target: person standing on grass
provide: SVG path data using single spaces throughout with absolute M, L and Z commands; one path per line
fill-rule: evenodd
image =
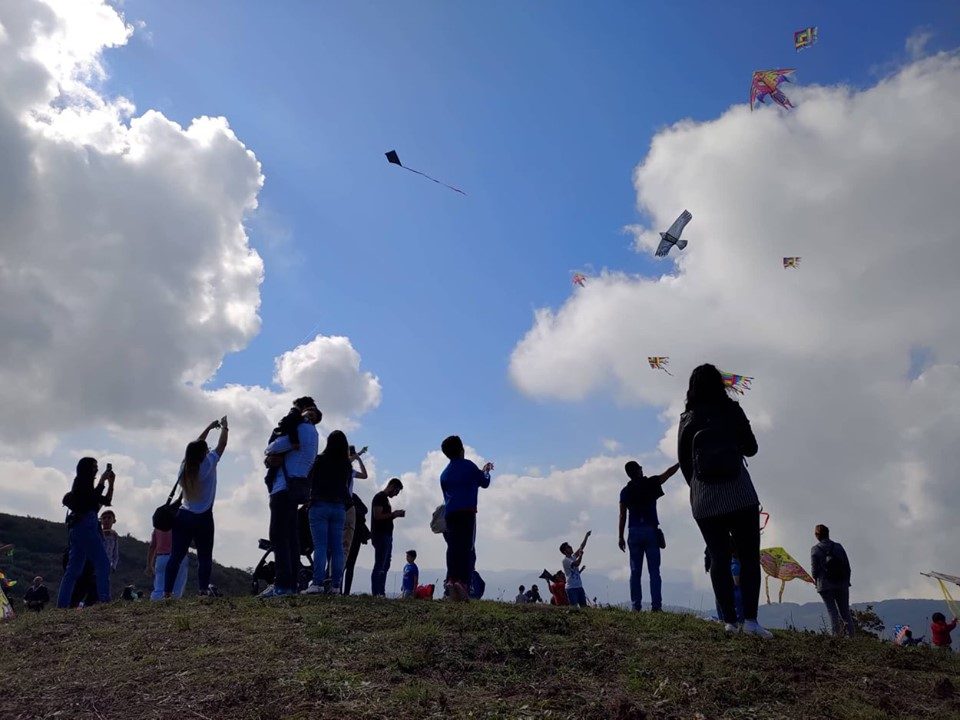
M 447 545 L 447 575 L 445 586 L 448 596 L 456 600 L 468 600 L 469 588 L 475 569 L 476 561 L 475 545 L 479 488 L 489 488 L 493 463 L 486 463 L 482 470 L 473 462 L 465 458 L 465 448 L 459 436 L 446 437 L 441 445 L 441 451 L 450 460 L 439 479 L 444 498 L 444 513 L 446 528 L 444 535 Z
M 99 467 L 95 458 L 85 457 L 78 462 L 71 490 L 63 497 L 63 504 L 71 510 L 66 521 L 69 528 L 67 562 L 64 574 L 59 587 L 57 606 L 61 608 L 69 608 L 76 583 L 89 559 L 93 565 L 98 601 L 110 602 L 110 562 L 103 544 L 97 515 L 101 507 L 111 505 L 114 491 L 115 476 L 110 463 L 95 486 L 94 484 Z
M 342 542 L 344 559 L 348 557 L 352 546 L 353 536 L 356 529 L 356 510 L 353 499 L 355 495 L 354 481 L 368 479 L 368 474 L 361 457 L 368 448 L 364 447 L 358 453 L 351 444 L 349 450 L 352 463 L 356 463 L 360 469 L 351 469 L 351 476 L 348 489 L 348 498 Z
M 635 461 L 630 460 L 624 467 L 629 480 L 620 493 L 619 538 L 618 545 L 622 552 L 629 548 L 631 602 L 633 611 L 640 611 L 642 603 L 642 576 L 644 557 L 646 557 L 649 576 L 651 599 L 651 611 L 658 612 L 662 607 L 662 583 L 660 571 L 661 553 L 657 502 L 664 494 L 661 486 L 679 470 L 679 463 L 669 468 L 662 474 L 648 477 L 644 476 L 642 467 Z M 629 525 L 628 539 L 624 539 L 624 530 Z
M 592 532 L 588 531 L 578 549 L 574 551 L 571 545 L 565 541 L 560 547 L 560 552 L 565 556 L 562 562 L 566 583 L 566 593 L 570 605 L 578 607 L 587 607 L 587 600 L 581 577 L 581 564 L 585 547 Z
M 829 527 L 819 523 L 815 528 L 814 533 L 818 543 L 811 548 L 811 574 L 816 583 L 816 588 L 827 609 L 835 635 L 853 637 L 854 627 L 849 605 L 849 589 L 851 585 L 851 568 L 848 557 L 842 545 L 830 539 Z
M 342 594 L 350 595 L 355 567 L 361 546 L 370 542 L 371 533 L 366 521 L 368 509 L 359 496 L 355 493 L 352 497 L 352 507 L 355 513 L 355 526 L 348 554 L 346 558 Z
M 228 437 L 227 416 L 211 422 L 197 439 L 187 445 L 180 471 L 180 484 L 183 494 L 183 502 L 175 516 L 172 531 L 172 548 L 164 573 L 164 597 L 172 597 L 181 565 L 185 559 L 190 545 L 194 544 L 197 550 L 198 568 L 198 595 L 211 595 L 210 584 L 214 538 L 214 522 L 212 510 L 217 490 L 217 466 L 227 445 Z M 209 450 L 206 439 L 210 432 L 217 427 L 220 431 L 217 446 L 213 451 Z
M 416 550 L 408 550 L 406 554 L 406 564 L 403 570 L 401 592 L 402 598 L 413 598 L 419 584 L 419 569 L 416 563 L 417 554 Z
M 300 549 L 297 488 L 308 483 L 307 477 L 316 459 L 319 445 L 319 435 L 315 426 L 321 421 L 322 414 L 314 405 L 302 409 L 302 417 L 305 421 L 296 425 L 298 444 L 292 443 L 288 436 L 282 435 L 271 442 L 265 450 L 268 464 L 272 458 L 279 458 L 277 471 L 268 487 L 270 500 L 269 540 L 274 553 L 275 581 L 258 596 L 262 599 L 294 594 L 299 590 Z
M 119 536 L 113 529 L 116 522 L 116 517 L 114 511 L 109 509 L 100 514 L 100 519 L 101 531 L 104 547 L 110 563 L 110 568 L 111 572 L 116 571 L 119 561 Z
M 372 596 L 385 596 L 386 579 L 391 562 L 393 540 L 394 520 L 405 516 L 405 510 L 393 510 L 390 503 L 390 499 L 395 497 L 403 490 L 403 485 L 399 478 L 392 478 L 388 483 L 385 489 L 377 493 L 372 500 L 371 507 L 372 518 L 371 525 L 371 537 L 375 554 L 374 564 L 371 576 Z
M 154 529 L 152 534 L 147 556 L 145 573 L 153 578 L 153 589 L 150 596 L 150 600 L 160 600 L 164 598 L 165 571 L 172 550 L 173 534 L 171 530 L 163 531 Z M 188 562 L 181 562 L 175 581 L 172 596 L 181 599 L 186 585 L 188 573 Z
M 680 420 L 678 438 L 678 458 L 683 475 L 689 485 L 692 512 L 709 550 L 711 561 L 710 576 L 719 608 L 728 634 L 738 631 L 731 563 L 731 538 L 741 563 L 741 588 L 745 618 L 741 632 L 768 639 L 774 636 L 757 622 L 760 587 L 760 547 L 759 500 L 743 458 L 755 456 L 758 447 L 748 419 L 739 404 L 729 397 L 720 371 L 714 365 L 704 364 L 694 369 L 690 377 L 684 411 Z
M 343 540 L 346 509 L 353 472 L 350 447 L 345 434 L 339 430 L 334 430 L 327 438 L 325 449 L 316 459 L 310 471 L 311 489 L 311 499 L 308 513 L 310 530 L 314 548 L 313 559 L 313 578 L 303 594 L 318 594 L 324 592 L 329 555 L 331 569 L 329 590 L 330 594 L 340 594 L 344 565 Z

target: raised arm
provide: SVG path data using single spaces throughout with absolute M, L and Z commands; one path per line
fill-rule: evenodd
M 207 437 L 212 430 L 220 426 L 220 421 L 214 420 L 202 431 L 197 440 L 206 441 Z
M 219 457 L 222 457 L 224 451 L 227 445 L 228 437 L 228 426 L 227 417 L 223 416 L 217 423 L 220 429 L 220 433 L 215 451 Z
M 479 472 L 478 483 L 479 487 L 486 488 L 490 487 L 491 477 L 491 472 L 494 467 L 493 463 L 487 462 Z
M 115 475 L 112 469 L 108 469 L 102 474 L 97 488 L 98 494 L 101 494 L 100 503 L 103 506 L 110 506 L 112 503 L 112 499 L 114 492 Z M 106 483 L 106 493 L 103 495 L 103 488 Z
M 680 469 L 680 464 L 676 463 L 663 473 L 657 477 L 660 484 L 663 484 L 671 477 Z
M 360 455 L 355 453 L 353 459 L 359 466 L 359 471 L 355 471 L 355 478 L 363 480 L 368 478 L 368 474 L 366 470 L 365 466 Z

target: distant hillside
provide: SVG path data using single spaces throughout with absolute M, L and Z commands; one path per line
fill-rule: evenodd
M 79 612 L 24 613 L 0 627 L 0 666 L 5 714 L 18 720 L 46 718 L 109 718 L 275 720 L 288 718 L 425 720 L 430 718 L 600 720 L 683 720 L 732 719 L 872 720 L 882 718 L 960 718 L 960 657 L 927 648 L 901 648 L 866 637 L 845 641 L 814 634 L 777 630 L 773 641 L 724 636 L 721 626 L 689 615 L 637 613 L 611 609 L 579 610 L 488 602 L 454 603 L 369 598 L 294 597 L 265 602 L 250 598 L 198 599 L 157 603 L 116 603 Z
M 852 607 L 863 610 L 870 604 L 883 621 L 886 628 L 885 637 L 892 638 L 892 629 L 897 624 L 906 624 L 911 626 L 915 637 L 925 636 L 929 642 L 930 636 L 930 616 L 935 612 L 949 613 L 944 601 L 925 599 L 892 599 L 869 603 L 855 603 Z M 772 628 L 794 628 L 804 630 L 819 631 L 830 626 L 826 610 L 822 603 L 784 603 L 761 605 L 759 616 L 761 623 Z
M 16 516 L 0 513 L 0 543 L 13 543 L 16 547 L 12 557 L 0 557 L 0 568 L 9 578 L 19 581 L 13 597 L 21 596 L 24 589 L 37 574 L 44 578 L 52 594 L 56 593 L 62 573 L 62 557 L 67 541 L 66 525 L 36 518 Z M 120 562 L 111 579 L 112 594 L 118 599 L 126 584 L 133 584 L 138 589 L 148 591 L 152 588 L 152 578 L 144 573 L 148 548 L 147 543 L 127 535 L 121 536 L 119 544 Z M 214 563 L 213 581 L 225 594 L 234 595 L 250 594 L 250 579 L 248 574 L 238 569 L 227 567 Z M 196 556 L 191 552 L 187 593 L 193 594 L 196 589 Z

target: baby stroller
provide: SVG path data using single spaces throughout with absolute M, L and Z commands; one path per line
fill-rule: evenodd
M 308 511 L 308 506 L 304 505 L 299 508 L 297 514 L 300 553 L 297 577 L 298 583 L 298 591 L 304 590 L 312 580 L 313 572 L 313 541 L 309 526 Z M 263 554 L 254 571 L 251 581 L 251 593 L 256 596 L 260 591 L 273 583 L 275 578 L 275 562 L 272 556 L 273 550 L 269 539 L 260 538 L 258 545 Z

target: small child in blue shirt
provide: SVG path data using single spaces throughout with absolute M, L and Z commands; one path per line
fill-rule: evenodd
M 401 592 L 402 598 L 412 598 L 419 584 L 419 570 L 416 561 L 417 553 L 414 549 L 406 552 L 406 564 L 403 570 Z

